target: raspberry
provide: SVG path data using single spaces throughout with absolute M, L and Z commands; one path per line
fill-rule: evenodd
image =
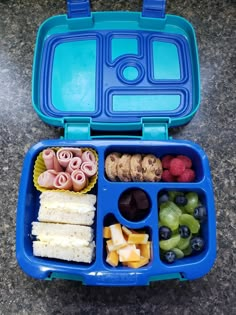
M 184 163 L 186 168 L 189 169 L 192 167 L 192 163 L 191 159 L 186 156 L 182 155 L 179 155 L 176 157 L 183 161 L 183 163 Z
M 174 176 L 178 176 L 182 174 L 185 170 L 185 166 L 184 162 L 181 159 L 175 158 L 171 160 L 170 165 L 170 173 Z
M 177 177 L 177 181 L 180 182 L 190 182 L 194 181 L 195 177 L 195 172 L 191 169 L 185 169 L 185 170 L 181 175 Z
M 162 160 L 162 167 L 165 169 L 169 169 L 170 167 L 170 162 L 174 157 L 171 155 L 167 155 L 163 157 Z
M 169 170 L 164 170 L 162 174 L 162 180 L 165 182 L 175 182 L 176 180 L 176 178 L 171 174 Z

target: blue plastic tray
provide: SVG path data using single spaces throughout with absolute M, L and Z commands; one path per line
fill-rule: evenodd
M 31 276 L 41 279 L 62 278 L 79 280 L 88 285 L 146 285 L 151 281 L 162 279 L 178 278 L 182 280 L 191 280 L 202 276 L 208 272 L 215 260 L 216 243 L 215 228 L 216 223 L 214 204 L 214 199 L 207 157 L 200 147 L 190 142 L 173 140 L 165 141 L 149 141 L 127 140 L 112 141 L 106 140 L 79 141 L 63 140 L 47 140 L 37 144 L 30 149 L 25 158 L 20 186 L 17 219 L 17 258 L 20 265 L 25 272 Z M 59 261 L 44 258 L 34 257 L 32 253 L 31 222 L 36 220 L 39 206 L 39 193 L 33 185 L 32 174 L 35 160 L 40 151 L 48 147 L 55 147 L 58 146 L 74 146 L 85 147 L 89 146 L 97 150 L 99 157 L 99 178 L 94 192 L 97 194 L 97 208 L 95 224 L 96 238 L 96 257 L 93 263 L 89 265 Z M 203 236 L 206 241 L 206 246 L 203 252 L 198 255 L 178 260 L 171 266 L 160 261 L 158 239 L 158 211 L 157 196 L 162 189 L 186 191 L 196 191 L 207 208 L 208 214 L 208 219 L 203 227 Z M 154 183 L 118 183 L 110 182 L 105 178 L 104 167 L 105 155 L 117 150 L 121 152 L 140 153 L 152 153 L 161 157 L 166 154 L 186 154 L 192 159 L 194 168 L 197 170 L 196 183 L 166 183 L 162 182 Z M 130 228 L 148 228 L 153 244 L 152 261 L 146 266 L 136 270 L 126 267 L 111 267 L 105 261 L 105 249 L 103 235 L 104 220 L 108 214 L 114 214 L 120 223 Z M 123 218 L 118 209 L 118 200 L 120 195 L 124 190 L 137 187 L 146 191 L 151 200 L 152 206 L 150 214 L 145 220 L 138 222 L 130 222 Z
M 144 1 L 143 12 L 103 12 L 91 13 L 88 1 L 68 1 L 68 15 L 52 17 L 43 23 L 38 32 L 35 52 L 32 87 L 34 108 L 42 120 L 50 124 L 66 128 L 64 139 L 42 141 L 31 148 L 25 158 L 20 185 L 17 214 L 16 252 L 19 265 L 30 276 L 41 279 L 61 278 L 79 280 L 88 285 L 107 285 L 111 286 L 146 285 L 152 281 L 176 278 L 183 280 L 191 280 L 202 276 L 210 270 L 214 262 L 216 254 L 216 223 L 213 191 L 208 160 L 203 150 L 192 142 L 171 140 L 168 137 L 168 128 L 189 122 L 199 107 L 200 99 L 199 67 L 196 39 L 194 31 L 190 23 L 179 17 L 165 14 L 165 1 Z M 97 208 L 95 224 L 96 257 L 93 263 L 89 265 L 36 257 L 32 254 L 31 223 L 36 219 L 39 206 L 39 193 L 33 185 L 33 168 L 37 155 L 46 147 L 63 147 L 65 146 L 92 147 L 98 152 L 99 162 L 99 176 L 94 191 L 97 195 Z M 160 258 L 158 232 L 158 193 L 163 190 L 197 191 L 208 212 L 208 220 L 204 223 L 202 231 L 206 244 L 204 251 L 198 255 L 178 260 L 172 265 L 164 264 Z M 196 180 L 192 183 L 130 183 L 110 182 L 105 178 L 104 165 L 106 155 L 114 151 L 133 153 L 152 153 L 160 157 L 166 154 L 183 154 L 191 157 L 196 173 Z M 102 231 L 106 217 L 113 213 L 120 223 L 130 228 L 147 228 L 153 244 L 152 259 L 148 265 L 136 270 L 126 267 L 111 267 L 105 261 L 105 249 Z M 150 214 L 145 220 L 138 222 L 130 222 L 123 218 L 118 209 L 118 200 L 122 192 L 133 187 L 139 187 L 148 193 L 152 206 Z

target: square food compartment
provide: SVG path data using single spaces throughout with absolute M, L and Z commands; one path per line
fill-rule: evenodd
M 150 269 L 152 262 L 154 258 L 152 235 L 152 229 L 149 225 L 144 225 L 143 222 L 139 222 L 139 224 L 132 224 L 131 222 L 127 222 L 121 218 L 119 219 L 112 213 L 108 213 L 104 218 L 103 225 L 103 229 L 105 228 L 109 230 L 117 225 L 121 227 L 121 240 L 127 244 L 123 245 L 122 246 L 122 242 L 117 246 L 112 243 L 112 233 L 109 235 L 103 235 L 103 259 L 104 267 L 113 271 L 118 272 L 123 269 L 129 269 L 129 273 L 133 271 L 137 268 L 139 271 L 143 269 Z M 133 261 L 129 256 L 131 256 L 138 250 L 138 256 L 140 255 L 142 259 L 139 261 L 139 257 L 135 257 L 138 259 Z M 122 250 L 127 257 L 123 257 L 124 258 L 129 260 L 122 262 Z M 109 255 L 111 255 L 111 259 L 109 261 Z M 134 239 L 136 235 L 138 239 Z M 140 267 L 135 266 L 140 264 Z M 131 236 L 129 242 L 129 235 Z M 131 265 L 129 266 L 130 261 Z

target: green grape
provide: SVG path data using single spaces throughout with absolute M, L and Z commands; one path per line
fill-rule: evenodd
M 159 214 L 159 218 L 163 225 L 168 227 L 173 231 L 177 229 L 179 225 L 179 215 L 174 211 L 170 208 L 165 208 L 161 210 Z
M 188 213 L 193 214 L 194 210 L 198 205 L 198 194 L 194 192 L 190 192 L 185 195 L 188 201 L 188 202 L 184 207 L 185 211 Z
M 170 201 L 169 204 L 169 208 L 170 206 L 172 210 L 176 212 L 179 216 L 182 215 L 182 212 L 180 208 L 179 209 L 179 205 L 178 207 L 175 203 Z
M 192 249 L 190 245 L 185 249 L 183 251 L 184 256 L 188 256 L 192 254 Z
M 182 216 L 182 212 L 181 210 L 175 203 L 171 201 L 168 201 L 160 205 L 160 210 L 161 210 L 160 212 L 165 209 L 167 208 L 170 209 L 180 216 L 181 214 Z
M 180 235 L 176 235 L 167 240 L 161 240 L 159 243 L 161 249 L 165 251 L 167 251 L 171 249 L 176 247 L 179 242 L 180 238 Z
M 184 257 L 184 255 L 183 251 L 182 251 L 178 248 L 173 248 L 172 251 L 176 254 L 176 258 L 179 259 Z
M 200 224 L 199 224 L 198 220 L 195 219 L 192 215 L 186 214 L 182 214 L 179 218 L 179 223 L 180 225 L 184 225 L 188 226 L 191 232 L 191 233 L 195 234 L 199 232 L 200 228 Z
M 161 203 L 159 208 L 161 209 L 159 210 L 162 210 L 168 207 L 168 203 L 166 202 L 162 203 Z
M 177 191 L 168 191 L 169 199 L 170 201 L 174 201 L 175 197 L 178 195 L 185 195 L 181 192 Z
M 180 240 L 177 245 L 177 248 L 181 250 L 182 251 L 186 249 L 190 244 L 190 242 L 191 236 L 188 238 L 180 238 Z

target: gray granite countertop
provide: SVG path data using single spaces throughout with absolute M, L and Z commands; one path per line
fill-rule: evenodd
M 184 127 L 173 130 L 172 134 L 174 138 L 190 140 L 199 144 L 206 151 L 210 162 L 214 187 L 217 222 L 217 260 L 211 271 L 203 278 L 189 282 L 180 282 L 176 280 L 157 282 L 147 287 L 126 287 L 116 288 L 83 286 L 76 282 L 63 280 L 41 281 L 30 278 L 19 268 L 15 255 L 15 240 L 16 212 L 19 183 L 24 156 L 30 147 L 42 139 L 58 138 L 61 132 L 59 129 L 44 124 L 35 113 L 31 105 L 31 85 L 32 63 L 36 33 L 39 26 L 45 19 L 53 15 L 64 13 L 66 8 L 65 1 L 0 0 L 0 131 L 0 155 L 1 159 L 0 190 L 0 210 L 1 214 L 0 235 L 0 314 L 138 314 L 236 314 L 236 226 L 235 195 L 236 143 L 235 138 L 236 128 L 236 3 L 232 0 L 201 0 L 178 0 L 168 1 L 167 12 L 185 17 L 194 25 L 198 40 L 201 71 L 201 107 L 191 123 Z M 141 11 L 141 0 L 123 0 L 92 0 L 93 11 L 120 10 Z

